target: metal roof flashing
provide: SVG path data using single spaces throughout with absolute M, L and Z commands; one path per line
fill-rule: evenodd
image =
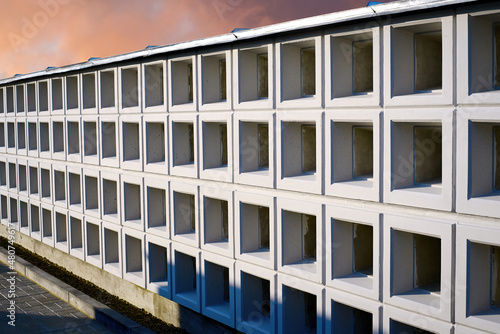
M 367 19 L 379 16 L 392 15 L 430 9 L 464 3 L 474 2 L 478 0 L 401 0 L 388 3 L 383 3 L 371 6 L 337 12 L 280 23 L 251 29 L 234 31 L 227 34 L 167 45 L 165 46 L 156 46 L 137 51 L 103 58 L 91 58 L 86 62 L 51 68 L 26 74 L 17 75 L 10 78 L 0 79 L 0 85 L 6 84 L 48 75 L 64 73 L 74 71 L 145 57 L 203 47 L 207 47 L 231 43 L 236 41 L 247 40 L 283 33 L 289 33 L 295 31 L 314 28 L 319 28 L 324 26 L 358 20 Z

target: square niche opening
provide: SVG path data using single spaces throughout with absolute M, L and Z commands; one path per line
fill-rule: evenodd
M 29 83 L 31 84 L 27 84 L 27 111 L 30 112 L 36 112 L 36 84 L 34 83 Z M 3 97 L 1 100 L 3 101 Z M 0 97 L 1 99 L 1 94 Z
M 93 156 L 97 155 L 97 124 L 96 122 L 84 121 L 83 125 L 84 135 L 84 156 Z
M 30 165 L 29 169 L 29 173 L 30 191 L 30 195 L 33 195 L 38 194 L 38 168 L 36 167 L 31 167 Z
M 31 204 L 30 207 L 31 230 L 31 232 L 40 232 L 40 225 L 39 208 L 38 206 Z M 2 209 L 2 213 L 3 215 L 3 211 Z
M 122 105 L 122 109 L 123 108 L 139 107 L 139 72 L 137 67 L 132 67 L 130 68 L 121 68 Z
M 29 224 L 28 213 L 28 203 L 23 201 L 20 201 L 19 211 L 20 215 L 20 224 L 21 228 L 28 228 Z
M 241 50 L 239 50 L 239 69 L 239 94 L 240 102 L 244 102 L 264 99 L 268 99 L 269 95 L 269 82 L 268 47 L 262 47 L 260 48 L 256 48 Z
M 99 225 L 88 222 L 87 223 L 87 256 L 93 257 L 99 259 L 100 259 L 101 250 L 100 247 L 100 240 Z
M 239 147 L 240 155 L 240 173 L 262 171 L 268 171 L 269 169 L 270 150 L 269 143 L 269 123 L 249 122 L 240 122 L 240 136 L 239 141 L 240 149 Z
M 47 122 L 41 122 L 39 123 L 40 131 L 40 152 L 50 152 L 50 124 Z
M 282 306 L 283 308 L 283 318 L 282 322 L 283 332 L 288 333 L 316 333 L 317 327 L 317 318 L 321 316 L 317 314 L 317 296 L 312 294 L 283 285 L 282 289 L 284 302 Z
M 477 243 L 468 241 L 468 248 L 467 309 L 466 317 L 473 316 L 489 317 L 492 321 L 497 322 L 500 320 L 500 246 Z
M 316 123 L 287 122 L 283 122 L 281 132 L 282 130 L 282 177 L 294 177 L 298 176 L 315 177 L 317 168 L 316 163 Z
M 103 209 L 103 215 L 106 215 L 118 218 L 118 195 L 117 197 L 118 189 L 117 182 L 113 180 L 103 179 L 102 182 Z
M 202 104 L 206 104 L 218 102 L 225 102 L 227 98 L 228 83 L 227 82 L 227 73 L 229 70 L 226 60 L 226 53 L 221 53 L 221 54 L 206 56 L 202 56 Z
M 194 93 L 193 78 L 194 76 L 192 59 L 190 58 L 185 60 L 173 61 L 171 62 L 172 90 L 172 105 L 180 105 L 184 104 L 193 103 L 193 91 Z
M 115 122 L 105 122 L 101 122 L 102 154 L 102 158 L 116 158 L 117 154 L 116 143 L 116 127 Z
M 79 92 L 78 81 L 78 76 L 69 76 L 67 77 L 66 78 L 66 99 L 67 109 L 75 109 L 79 108 L 79 95 L 78 90 Z
M 161 189 L 147 186 L 147 210 L 148 216 L 147 227 L 150 228 L 161 228 L 166 229 L 166 210 L 167 206 L 166 199 L 166 193 L 165 189 Z
M 161 122 L 146 122 L 146 154 L 147 164 L 158 163 L 165 163 L 165 124 Z
M 145 107 L 159 106 L 163 105 L 165 100 L 164 93 L 164 81 L 163 77 L 164 69 L 163 63 L 157 64 L 144 65 L 145 97 Z
M 38 149 L 38 145 L 37 128 L 37 123 L 35 122 L 28 122 L 28 150 L 31 151 L 35 151 L 35 153 Z
M 240 216 L 241 250 L 242 253 L 250 253 L 256 256 L 262 256 L 269 259 L 270 255 L 270 224 L 269 207 L 249 204 L 241 202 L 240 207 Z
M 115 70 L 110 70 L 108 71 L 104 71 L 100 72 L 100 87 L 101 95 L 100 93 L 101 101 L 101 108 L 110 108 L 115 107 Z
M 67 243 L 67 222 L 66 215 L 62 214 L 63 213 L 56 212 L 55 222 L 56 238 L 56 243 Z
M 163 285 L 167 284 L 169 279 L 168 274 L 168 265 L 167 248 L 153 243 L 149 242 L 149 255 L 148 259 L 149 263 L 149 283 L 154 283 Z
M 317 216 L 283 210 L 282 213 L 282 232 L 283 236 L 282 243 L 282 265 L 290 265 L 315 264 L 317 259 L 316 228 L 316 217 Z
M 6 186 L 7 184 L 7 176 L 6 163 L 2 161 L 1 163 L 0 161 L 0 186 Z
M 403 323 L 390 319 L 390 332 L 393 333 L 401 333 L 422 334 L 431 334 L 434 333 L 417 327 L 416 327 Z
M 439 300 L 441 285 L 441 239 L 436 237 L 396 230 L 392 230 L 392 262 L 391 266 L 392 294 L 403 296 L 412 300 L 412 296 L 420 302 L 427 303 Z
M 14 189 L 17 187 L 17 178 L 16 163 L 9 163 L 9 188 Z
M 17 148 L 20 149 L 25 149 L 26 147 L 26 138 L 25 123 L 23 122 L 18 122 L 17 125 L 18 146 Z
M 80 175 L 78 174 L 73 173 L 69 172 L 69 199 L 70 205 L 81 205 L 81 184 Z
M 175 251 L 175 280 L 176 284 L 174 293 L 190 300 L 197 300 L 197 268 L 196 258 L 177 251 Z
M 174 209 L 174 234 L 179 235 L 181 234 L 190 236 L 194 239 L 196 234 L 195 195 L 191 194 L 187 194 L 174 191 L 173 193 Z
M 27 191 L 27 169 L 25 165 L 18 165 L 19 183 L 19 191 Z
M 13 122 L 8 122 L 7 125 L 7 140 L 8 148 L 15 148 L 16 146 L 15 127 L 15 123 Z
M 270 331 L 271 327 L 271 296 L 270 281 L 241 271 L 241 313 L 242 321 L 256 325 L 263 330 Z M 257 319 L 261 321 L 254 321 Z
M 42 208 L 42 214 L 43 234 L 43 238 L 51 238 L 53 234 L 52 229 L 52 211 L 44 208 Z
M 226 122 L 221 123 L 219 122 L 202 122 L 203 130 L 203 158 L 203 169 L 227 167 L 228 163 L 228 131 Z
M 38 103 L 39 111 L 41 112 L 48 111 L 49 109 L 49 97 L 48 82 L 46 81 L 42 81 L 38 83 Z
M 442 90 L 443 75 L 442 64 L 443 66 L 442 26 L 441 22 L 423 24 L 393 28 L 392 31 L 392 64 L 393 62 L 392 82 L 393 96 L 405 95 L 419 93 L 429 93 Z
M 52 88 L 52 110 L 62 110 L 63 108 L 63 83 L 61 78 L 56 78 L 58 79 L 53 79 L 51 80 Z
M 140 140 L 139 123 L 122 122 L 123 140 L 123 160 L 125 161 L 136 160 L 140 159 Z
M 172 137 L 173 143 L 173 166 L 187 165 L 194 164 L 195 159 L 194 152 L 194 146 L 195 141 L 194 136 L 194 127 L 193 123 L 172 122 L 172 129 L 173 133 Z
M 133 223 L 140 224 L 142 216 L 141 199 L 141 189 L 140 185 L 128 183 L 124 182 L 124 209 L 125 221 Z
M 98 210 L 99 208 L 98 185 L 98 178 L 86 175 L 85 176 L 85 206 L 86 204 L 85 210 Z
M 129 235 L 125 235 L 125 256 L 126 254 L 125 262 L 125 269 L 126 273 L 131 274 L 138 277 L 142 277 L 143 271 L 142 248 L 142 241 Z
M 373 329 L 373 314 L 332 300 L 332 333 L 336 334 L 353 333 L 372 333 Z
M 67 124 L 68 149 L 68 154 L 80 154 L 80 126 L 79 122 L 68 121 Z
M 70 237 L 71 245 L 71 250 L 82 250 L 83 248 L 83 239 L 82 224 L 82 220 L 75 217 L 70 216 L 70 229 L 71 233 Z
M 54 121 L 52 124 L 53 136 L 53 150 L 55 153 L 58 152 L 64 152 L 64 123 L 62 122 L 58 122 Z
M 393 189 L 414 188 L 420 187 L 424 191 L 432 193 L 440 193 L 442 184 L 442 128 L 441 124 L 429 123 L 430 124 L 394 122 L 392 124 L 392 185 Z
M 19 85 L 17 86 L 16 87 L 16 100 L 17 112 L 20 113 L 24 112 L 25 110 L 24 91 L 24 85 Z
M 332 84 L 332 90 L 331 94 L 332 98 L 336 98 L 359 95 L 365 95 L 373 93 L 373 75 L 374 71 L 373 64 L 373 32 L 364 32 L 356 34 L 331 37 L 332 73 L 331 72 Z
M 205 239 L 205 243 L 223 243 L 227 244 L 229 239 L 229 229 L 228 222 L 229 224 L 228 207 L 228 201 L 222 200 L 206 197 L 204 197 L 204 207 Z
M 14 113 L 14 88 L 11 86 L 6 88 L 6 107 L 7 113 Z
M 96 77 L 95 73 L 82 74 L 82 85 L 83 105 L 83 109 L 92 109 L 96 108 Z
M 17 203 L 18 203 L 17 199 L 13 198 L 10 198 L 10 223 L 14 224 L 18 223 L 18 207 Z
M 65 172 L 63 171 L 54 170 L 54 200 L 57 201 L 65 201 L 66 199 Z
M 316 96 L 316 53 L 315 40 L 309 40 L 300 42 L 286 43 L 281 44 L 281 95 L 282 101 L 311 97 Z
M 114 266 L 118 268 L 120 259 L 119 254 L 119 236 L 117 231 L 104 228 L 104 260 L 105 264 Z
M 2 122 L 0 124 L 0 147 L 4 148 L 5 146 L 5 124 L 6 123 Z
M 363 224 L 332 219 L 332 253 L 332 265 L 333 271 L 331 276 L 335 279 L 346 279 L 363 277 L 370 278 L 365 287 L 371 289 L 373 288 L 371 279 L 373 275 L 373 226 Z M 358 279 L 356 283 L 361 283 Z
M 225 314 L 230 314 L 230 293 L 229 268 L 215 264 L 211 262 L 205 261 L 205 278 L 206 307 L 211 308 L 218 312 Z
M 8 205 L 7 196 L 3 195 L 0 196 L 1 204 L 1 218 L 4 219 L 8 219 Z
M 2 88 L 4 87 L 0 88 L 0 114 L 3 114 L 5 112 L 4 107 L 4 88 Z
M 490 199 L 495 199 L 500 200 L 500 123 L 489 123 L 475 122 L 469 121 L 469 166 L 470 166 L 468 187 L 469 197 L 484 197 Z

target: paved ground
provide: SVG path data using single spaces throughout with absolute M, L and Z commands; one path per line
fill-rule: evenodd
M 0 333 L 20 333 L 24 334 L 37 333 L 89 333 L 93 334 L 102 333 L 113 333 L 102 325 L 68 304 L 58 298 L 32 281 L 21 275 L 16 272 L 14 275 L 9 274 L 9 268 L 0 263 Z M 16 308 L 15 313 L 15 327 L 9 325 L 9 312 L 8 308 L 11 300 L 15 301 Z M 10 282 L 6 280 L 15 275 L 15 298 L 9 298 Z

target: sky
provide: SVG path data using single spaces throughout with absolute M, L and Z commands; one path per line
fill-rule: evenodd
M 366 6 L 368 0 L 139 0 L 0 0 L 0 78 L 42 70 L 50 66 L 62 66 L 86 61 L 92 57 L 105 57 L 140 50 L 150 45 L 165 45 L 228 33 L 235 28 L 253 28 L 285 21 Z

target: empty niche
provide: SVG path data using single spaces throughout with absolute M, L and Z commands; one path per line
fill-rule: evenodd
M 229 239 L 229 228 L 228 223 L 229 218 L 228 213 L 228 202 L 224 200 L 214 199 L 215 198 L 204 197 L 204 207 L 205 239 L 205 243 L 227 243 Z
M 29 224 L 28 213 L 28 206 L 27 202 L 22 201 L 21 200 L 19 204 L 20 222 L 20 227 L 23 228 L 28 228 Z
M 147 211 L 148 215 L 147 228 L 166 228 L 166 209 L 167 205 L 166 200 L 166 190 L 152 187 L 147 186 Z
M 138 107 L 139 103 L 139 88 L 138 67 L 132 67 L 130 68 L 122 68 L 121 70 L 122 104 L 122 108 Z
M 306 263 L 315 263 L 317 250 L 316 239 L 316 216 L 287 211 L 283 210 L 282 227 L 283 234 L 282 245 L 283 252 L 282 257 L 282 265 L 290 265 Z
M 103 199 L 103 215 L 109 215 L 107 216 L 117 217 L 118 213 L 118 205 L 117 186 L 117 182 L 113 180 L 103 179 L 102 182 L 103 182 L 102 187 L 103 187 L 102 191 Z
M 64 122 L 58 122 L 54 121 L 52 124 L 53 128 L 52 127 L 53 133 L 53 151 L 56 152 L 64 152 L 64 145 L 65 147 L 64 138 Z
M 66 78 L 66 99 L 67 109 L 75 109 L 79 108 L 79 97 L 78 90 L 79 92 L 78 81 L 78 76 L 69 76 L 67 77 Z
M 96 108 L 96 77 L 95 73 L 82 74 L 83 105 L 83 109 L 92 109 Z
M 83 248 L 83 239 L 82 224 L 82 220 L 78 218 L 71 216 L 70 217 L 70 229 L 71 233 L 70 238 L 71 250 L 82 250 Z
M 442 26 L 440 22 L 393 28 L 392 43 L 393 70 L 392 77 L 392 88 L 394 96 L 430 92 L 442 89 L 443 74 L 442 67 Z
M 49 97 L 48 82 L 46 81 L 42 81 L 38 83 L 38 103 L 39 111 L 43 112 L 44 111 L 48 111 L 49 109 Z
M 133 223 L 141 223 L 142 214 L 141 213 L 141 189 L 140 185 L 124 182 L 124 207 L 125 221 Z
M 336 98 L 357 95 L 365 95 L 373 92 L 373 36 L 372 32 L 366 32 L 357 34 L 342 36 L 331 37 L 332 71 L 332 97 Z
M 172 74 L 172 105 L 178 105 L 190 103 L 193 103 L 193 96 L 194 92 L 193 79 L 194 76 L 193 71 L 193 66 L 192 59 L 190 58 L 185 60 L 179 61 L 172 61 L 171 65 L 172 71 L 171 76 Z
M 317 319 L 320 315 L 317 315 L 317 296 L 312 294 L 283 285 L 283 300 L 287 300 L 283 305 L 283 316 L 282 324 L 283 332 L 292 333 L 315 333 L 317 328 Z
M 7 196 L 3 195 L 0 196 L 1 204 L 1 218 L 4 219 L 8 219 L 8 209 Z
M 344 278 L 348 279 L 354 277 L 371 277 L 373 274 L 373 226 L 362 224 L 332 219 L 333 228 L 332 257 L 333 278 Z M 364 286 L 370 289 L 373 288 L 371 280 Z M 358 279 L 356 282 L 362 283 Z
M 432 334 L 432 332 L 416 327 L 396 321 L 391 319 L 390 322 L 390 332 L 397 333 L 422 334 Z
M 6 186 L 7 184 L 7 176 L 6 163 L 2 161 L 0 163 L 0 186 Z
M 27 85 L 27 111 L 30 112 L 36 112 L 36 84 L 34 83 L 30 83 L 28 84 Z
M 43 228 L 42 230 L 43 234 L 43 238 L 51 238 L 53 233 L 52 232 L 52 214 L 51 210 L 46 209 L 42 207 L 42 220 Z
M 80 139 L 79 122 L 68 121 L 67 124 L 68 147 L 68 154 L 80 154 Z
M 125 235 L 125 254 L 126 252 L 125 267 L 126 273 L 134 275 L 138 277 L 141 277 L 143 273 L 142 247 L 142 242 L 140 239 L 132 237 L 129 235 Z
M 0 88 L 0 114 L 3 114 L 5 112 L 4 107 L 4 88 L 2 88 L 4 87 Z
M 16 146 L 16 142 L 15 144 L 16 139 L 15 134 L 15 123 L 11 122 L 8 122 L 7 125 L 7 140 L 8 148 L 15 148 Z
M 212 168 L 227 167 L 228 161 L 228 142 L 227 123 L 211 122 L 203 122 L 203 140 L 204 158 L 203 165 L 204 169 Z
M 146 154 L 147 164 L 156 163 L 161 163 L 165 162 L 165 127 L 164 123 L 158 122 L 146 122 L 146 148 L 147 146 Z
M 26 147 L 26 134 L 25 123 L 23 122 L 18 122 L 17 125 L 18 144 L 18 149 L 25 149 Z
M 140 140 L 139 125 L 140 124 L 136 123 L 122 122 L 123 140 L 123 160 L 125 161 L 136 160 L 140 159 Z
M 19 191 L 27 191 L 27 169 L 25 165 L 20 165 L 19 163 L 18 167 L 19 179 Z
M 68 180 L 69 184 L 69 204 L 72 205 L 80 205 L 81 203 L 81 186 L 80 175 L 78 174 L 73 173 L 69 172 L 69 176 Z
M 409 296 L 410 295 L 423 294 L 432 295 L 432 299 L 439 298 L 441 281 L 441 238 L 395 230 L 393 230 L 392 257 L 392 263 L 391 274 L 393 294 Z
M 240 136 L 239 140 L 240 150 L 240 172 L 242 173 L 263 170 L 267 171 L 269 168 L 269 127 L 268 123 L 248 122 L 240 122 Z
M 100 245 L 100 240 L 99 225 L 93 224 L 89 222 L 87 222 L 87 256 L 89 257 L 93 257 L 99 259 L 100 259 L 100 252 L 101 254 Z
M 15 188 L 17 187 L 16 172 L 16 164 L 14 163 L 9 163 L 9 188 Z
M 65 181 L 65 172 L 63 171 L 54 170 L 54 200 L 57 201 L 61 201 L 65 202 L 66 200 L 66 193 L 65 188 L 66 190 Z
M 229 281 L 229 268 L 207 261 L 205 261 L 205 296 L 206 300 L 205 303 L 207 308 L 211 308 L 215 311 L 228 315 L 230 312 L 230 286 L 232 285 Z
M 52 110 L 56 110 L 63 109 L 63 85 L 62 80 L 63 79 L 60 78 L 56 79 L 52 79 Z
M 120 259 L 119 254 L 119 239 L 118 232 L 104 228 L 104 260 L 106 265 L 110 265 L 116 268 L 119 268 L 119 263 Z
M 31 167 L 30 165 L 29 169 L 30 195 L 33 195 L 38 194 L 38 171 L 37 167 Z
M 31 151 L 37 151 L 38 147 L 37 140 L 38 142 L 37 133 L 37 126 L 36 122 L 28 122 L 28 150 Z
M 256 325 L 263 330 L 271 332 L 271 298 L 270 281 L 241 271 L 241 313 L 242 321 L 250 323 L 254 326 Z M 256 321 L 257 318 L 261 321 Z
M 175 251 L 175 283 L 176 281 L 174 294 L 181 296 L 189 300 L 197 300 L 197 268 L 196 258 L 177 251 Z
M 96 122 L 84 121 L 84 156 L 92 156 L 97 155 L 97 124 Z
M 5 147 L 5 124 L 6 123 L 2 122 L 0 124 L 0 147 Z
M 6 108 L 7 113 L 14 113 L 14 88 L 11 86 L 6 88 Z
M 316 95 L 316 59 L 315 40 L 292 43 L 281 44 L 281 95 L 282 101 L 288 100 L 292 100 Z
M 50 129 L 49 131 L 50 126 L 48 122 L 41 122 L 39 123 L 40 133 L 40 151 L 42 152 L 46 152 L 50 151 Z
M 168 281 L 168 267 L 167 248 L 153 243 L 149 242 L 149 255 L 148 259 L 149 263 L 149 283 L 153 283 L 165 285 Z
M 202 103 L 205 104 L 219 102 L 225 102 L 227 99 L 227 72 L 226 53 L 223 53 L 215 55 L 207 56 L 202 56 Z
M 51 194 L 51 185 L 50 170 L 42 168 L 40 169 L 41 189 L 41 197 L 44 198 L 49 198 L 50 200 Z
M 39 232 L 40 230 L 40 223 L 39 210 L 39 206 L 31 204 L 30 207 L 30 212 L 31 228 L 31 232 Z
M 55 223 L 56 239 L 56 243 L 61 243 L 66 244 L 67 242 L 67 222 L 66 215 L 58 212 L 56 212 L 55 215 Z
M 84 180 L 85 178 L 85 210 L 98 210 L 99 208 L 98 191 L 98 180 L 96 177 L 85 175 Z
M 244 102 L 263 99 L 268 99 L 269 95 L 269 77 L 268 54 L 268 47 L 263 47 L 261 48 L 247 49 L 239 51 L 239 94 L 240 102 Z
M 106 122 L 102 121 L 101 124 L 102 146 L 102 158 L 112 158 L 116 157 L 116 129 L 115 122 Z
M 100 85 L 101 95 L 100 93 L 101 99 L 101 108 L 110 108 L 115 107 L 115 70 L 110 70 L 108 71 L 104 71 L 100 72 Z
M 303 175 L 314 175 L 316 171 L 316 125 L 313 123 L 287 122 L 282 122 L 282 144 L 283 156 L 282 169 L 283 177 L 291 177 Z
M 194 164 L 195 157 L 194 156 L 194 127 L 193 123 L 172 122 L 172 129 L 173 133 L 172 137 L 173 143 L 173 166 Z
M 25 111 L 24 89 L 24 85 L 20 85 L 16 86 L 16 102 L 17 112 L 20 113 Z
M 196 228 L 195 203 L 195 196 L 192 194 L 186 194 L 175 191 L 173 192 L 174 208 L 174 234 L 177 235 L 182 234 L 186 235 L 191 235 L 193 239 L 195 238 Z
M 252 255 L 269 257 L 270 237 L 270 226 L 269 207 L 240 203 L 241 245 L 241 253 L 252 253 Z
M 164 82 L 163 77 L 164 69 L 163 62 L 158 64 L 152 64 L 144 66 L 145 74 L 144 72 L 145 80 L 145 106 L 148 107 L 156 106 L 160 106 L 164 104 Z
M 11 197 L 10 200 L 10 223 L 14 224 L 18 223 L 18 212 L 17 199 Z

